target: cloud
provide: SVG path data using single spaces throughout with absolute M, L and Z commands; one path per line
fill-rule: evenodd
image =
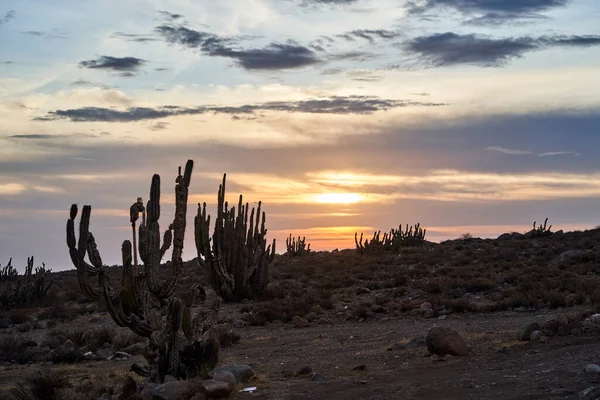
M 3 18 L 0 18 L 0 25 L 4 23 L 7 23 L 14 18 L 16 14 L 14 10 L 10 10 L 6 12 Z
M 547 152 L 539 154 L 537 155 L 540 157 L 545 157 L 556 156 L 565 155 L 580 156 L 581 154 L 577 152 L 569 151 L 557 151 L 553 152 Z
M 537 13 L 521 13 L 516 16 L 515 13 L 501 12 L 490 12 L 483 15 L 472 18 L 464 22 L 466 25 L 483 26 L 505 25 L 511 23 L 517 23 L 522 24 L 526 22 L 535 22 L 549 19 L 545 16 Z
M 239 39 L 219 36 L 215 34 L 191 29 L 181 25 L 162 25 L 155 28 L 155 31 L 169 43 L 178 44 L 191 48 L 195 48 L 211 56 L 216 56 L 234 59 L 238 65 L 247 70 L 275 70 L 299 68 L 319 63 L 321 61 L 313 50 L 292 41 L 285 43 L 272 43 L 262 48 L 245 49 L 232 47 Z
M 466 22 L 473 24 L 491 24 L 495 25 L 521 19 L 541 19 L 546 18 L 538 13 L 565 6 L 571 1 L 569 0 L 410 0 L 408 3 L 408 9 L 411 14 L 423 15 L 430 11 L 442 11 L 446 9 L 453 9 L 464 15 L 476 15 L 478 16 Z
M 354 4 L 358 2 L 358 0 L 303 0 L 303 5 L 350 5 Z
M 420 63 L 424 66 L 445 66 L 461 64 L 469 64 L 487 67 L 496 67 L 504 65 L 514 58 L 522 57 L 525 52 L 554 47 L 583 47 L 600 45 L 600 35 L 561 35 L 533 37 L 502 38 L 498 39 L 476 34 L 468 34 L 462 35 L 450 32 L 417 37 L 410 41 L 405 46 L 406 50 L 417 56 Z
M 253 49 L 237 50 L 231 48 L 223 47 L 217 48 L 210 53 L 213 55 L 227 57 L 235 59 L 239 65 L 248 70 L 274 70 L 298 68 L 316 64 L 322 62 L 317 57 L 315 52 L 306 47 L 292 42 L 284 44 L 272 43 L 266 47 Z
M 516 155 L 523 155 L 530 154 L 533 152 L 525 150 L 513 149 L 506 148 L 499 146 L 489 146 L 491 147 L 486 147 L 485 150 L 495 151 L 500 152 L 505 154 Z
M 103 69 L 121 72 L 121 76 L 131 76 L 137 72 L 146 61 L 135 57 L 120 57 L 102 56 L 95 60 L 83 61 L 79 63 L 80 68 L 97 69 Z
M 398 31 L 394 31 L 382 29 L 370 30 L 364 29 L 359 30 L 355 30 L 342 34 L 336 35 L 339 37 L 349 41 L 353 41 L 356 39 L 363 39 L 368 41 L 372 43 L 377 39 L 384 39 L 388 40 L 397 38 L 402 35 Z
M 167 11 L 159 11 L 159 14 L 163 17 L 167 19 L 172 21 L 177 20 L 184 17 L 183 16 L 182 14 L 171 13 Z
M 9 136 L 10 138 L 25 139 L 52 139 L 56 137 L 55 135 L 47 134 L 16 134 L 18 135 L 13 135 Z
M 54 135 L 56 134 L 18 134 L 7 136 L 10 138 L 16 139 L 35 140 L 50 140 L 61 139 L 71 137 L 79 137 L 96 138 L 100 136 L 95 134 L 76 132 L 78 133 Z
M 442 106 L 446 104 L 398 100 L 383 99 L 372 96 L 333 96 L 328 98 L 294 101 L 290 102 L 282 101 L 269 102 L 253 105 L 231 106 L 213 106 L 181 107 L 169 105 L 155 108 L 145 107 L 134 107 L 123 110 L 117 110 L 112 108 L 86 107 L 76 109 L 58 110 L 51 112 L 46 116 L 34 118 L 35 120 L 46 121 L 61 119 L 66 119 L 76 122 L 102 121 L 107 122 L 129 122 L 187 115 L 196 115 L 208 113 L 225 114 L 251 114 L 264 111 L 322 114 L 370 114 L 378 111 L 410 106 Z
M 122 39 L 128 41 L 141 43 L 157 41 L 159 40 L 158 38 L 152 35 L 146 34 L 133 34 L 120 32 L 116 32 L 111 35 L 111 37 L 116 38 Z

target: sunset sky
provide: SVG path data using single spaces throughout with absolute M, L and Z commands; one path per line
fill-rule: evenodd
M 65 240 L 65 225 L 71 203 L 92 204 L 91 227 L 106 265 L 120 262 L 120 243 L 129 237 L 128 207 L 140 196 L 147 200 L 152 173 L 161 174 L 163 201 L 172 204 L 177 167 L 194 158 L 185 259 L 195 257 L 192 224 L 197 202 L 207 202 L 214 216 L 217 188 L 225 171 L 228 179 L 228 199 L 235 204 L 240 193 L 251 203 L 263 200 L 270 237 L 278 238 L 278 251 L 284 251 L 287 234 L 305 235 L 315 249 L 352 248 L 355 230 L 370 235 L 375 230 L 419 222 L 428 229 L 427 238 L 437 242 L 469 232 L 474 236 L 493 237 L 508 231 L 527 231 L 533 222 L 549 217 L 556 230 L 588 229 L 600 224 L 600 1 L 594 0 L 131 0 L 1 0 L 0 5 L 0 264 L 5 265 L 9 258 L 22 270 L 28 254 L 55 270 L 72 268 Z M 170 204 L 164 205 L 161 218 L 163 228 L 174 218 Z

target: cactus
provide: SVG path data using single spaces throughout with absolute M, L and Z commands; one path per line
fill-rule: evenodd
M 536 227 L 537 222 L 535 221 L 534 220 L 533 227 L 533 228 L 531 232 L 531 236 L 536 237 L 543 237 L 551 235 L 552 233 L 551 231 L 552 225 L 548 226 L 547 224 L 548 218 L 545 218 L 543 226 L 541 223 L 540 225 Z
M 34 260 L 33 256 L 27 259 L 27 265 L 24 273 L 21 277 L 11 264 L 12 258 L 2 271 L 6 270 L 7 284 L 0 296 L 0 309 L 5 310 L 16 307 L 37 305 L 41 300 L 45 298 L 53 282 L 46 283 L 46 279 L 51 270 L 45 268 L 45 263 L 40 267 L 33 268 Z
M 257 211 L 253 207 L 248 221 L 249 204 L 243 204 L 242 194 L 239 196 L 238 207 L 229 209 L 228 203 L 225 201 L 226 173 L 218 192 L 217 216 L 212 237 L 209 236 L 210 216 L 206 212 L 206 203 L 198 204 L 198 211 L 195 220 L 195 237 L 199 263 L 204 269 L 209 282 L 221 297 L 227 301 L 239 301 L 245 298 L 250 299 L 257 297 L 263 293 L 268 283 L 268 268 L 275 256 L 275 240 L 267 246 L 265 222 L 266 217 L 264 212 L 261 213 L 261 203 L 259 201 Z
M 403 231 L 401 223 L 397 229 L 392 228 L 389 233 L 384 233 L 381 238 L 381 231 L 375 231 L 371 240 L 363 239 L 363 233 L 358 239 L 358 233 L 355 231 L 355 239 L 356 249 L 359 254 L 363 254 L 367 253 L 371 254 L 389 251 L 395 252 L 399 252 L 402 247 L 413 246 L 417 246 L 423 244 L 425 240 L 426 229 L 421 229 L 419 222 L 413 226 L 407 226 Z
M 151 382 L 164 382 L 165 376 L 170 375 L 180 379 L 188 379 L 204 374 L 215 366 L 218 360 L 218 344 L 213 337 L 214 333 L 210 328 L 216 320 L 220 306 L 220 299 L 214 292 L 195 286 L 190 289 L 184 302 L 174 296 L 177 282 L 183 267 L 182 254 L 186 222 L 188 191 L 194 161 L 188 160 L 183 176 L 180 166 L 175 188 L 175 218 L 164 233 L 162 243 L 159 224 L 160 212 L 160 176 L 155 174 L 152 179 L 149 200 L 145 208 L 140 197 L 130 208 L 130 220 L 135 248 L 130 240 L 125 240 L 122 245 L 123 268 L 119 290 L 114 290 L 104 266 L 93 235 L 89 229 L 91 206 L 87 205 L 83 207 L 79 225 L 79 239 L 75 238 L 75 219 L 78 213 L 77 206 L 73 203 L 67 223 L 67 243 L 72 261 L 77 270 L 77 275 L 81 289 L 89 298 L 96 299 L 102 297 L 112 318 L 119 326 L 127 327 L 135 333 L 149 339 L 145 355 L 149 366 L 133 365 L 132 370 L 140 375 L 150 377 Z M 163 282 L 159 278 L 159 270 L 163 256 L 173 246 L 168 276 Z M 197 295 L 201 293 L 204 306 L 193 315 L 192 308 Z M 137 250 L 144 269 L 138 272 Z M 98 285 L 92 285 L 90 277 L 97 276 Z M 140 214 L 142 218 L 136 235 L 136 224 Z M 84 260 L 87 254 L 89 263 Z M 189 348 L 197 350 L 190 353 Z
M 2 268 L 0 264 L 0 282 L 2 282 L 13 281 L 17 279 L 18 275 L 18 271 L 12 265 L 12 258 L 10 258 L 8 264 L 3 267 Z
M 301 256 L 308 255 L 311 251 L 309 243 L 307 248 L 306 243 L 306 237 L 302 237 L 301 239 L 299 235 L 297 239 L 293 238 L 291 233 L 286 240 L 286 244 L 287 250 L 286 254 L 293 257 L 297 256 Z

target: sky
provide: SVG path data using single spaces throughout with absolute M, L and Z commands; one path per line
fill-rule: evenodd
M 198 203 L 207 202 L 209 213 L 215 215 L 218 185 L 227 172 L 227 199 L 236 204 L 240 192 L 251 205 L 261 200 L 267 217 L 268 238 L 277 238 L 277 252 L 285 251 L 285 237 L 302 235 L 317 250 L 354 248 L 354 234 L 418 223 L 427 229 L 428 240 L 441 241 L 468 233 L 485 238 L 527 229 L 548 217 L 553 229 L 578 230 L 593 228 L 600 223 L 600 4 L 597 0 L 105 0 L 2 0 L 0 7 L 0 265 L 10 258 L 21 271 L 29 254 L 53 270 L 72 269 L 65 240 L 65 226 L 71 203 L 92 205 L 91 227 L 105 264 L 119 264 L 121 241 L 130 239 L 129 206 L 139 197 L 147 200 L 152 173 L 162 177 L 162 227 L 173 221 L 173 188 L 178 166 L 194 159 L 184 259 L 196 257 L 192 225 Z

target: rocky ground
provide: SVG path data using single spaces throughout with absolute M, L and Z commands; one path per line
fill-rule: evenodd
M 224 306 L 220 319 L 222 345 L 220 366 L 248 365 L 254 377 L 237 383 L 229 398 L 302 399 L 600 399 L 600 316 L 594 315 L 598 311 L 600 260 L 600 229 L 534 238 L 516 234 L 494 240 L 464 239 L 405 250 L 400 254 L 357 255 L 353 250 L 317 253 L 298 258 L 278 257 L 271 269 L 272 281 L 263 299 Z M 143 361 L 141 339 L 114 324 L 100 306 L 88 302 L 79 294 L 74 271 L 56 274 L 51 303 L 34 309 L 5 311 L 0 317 L 0 398 L 9 398 L 12 389 L 21 382 L 32 382 L 32 374 L 42 373 L 62 377 L 59 399 L 110 398 L 119 393 L 127 376 L 143 381 L 128 370 L 132 363 Z M 194 260 L 188 263 L 181 287 L 204 280 Z M 239 392 L 247 387 L 257 387 L 253 392 Z M 118 277 L 119 267 L 110 272 Z

